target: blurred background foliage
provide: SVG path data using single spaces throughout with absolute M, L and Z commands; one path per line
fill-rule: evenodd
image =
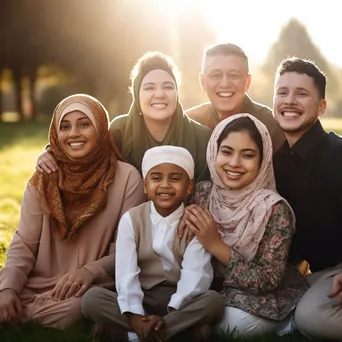
M 135 62 L 145 51 L 158 50 L 170 55 L 174 58 L 182 73 L 181 99 L 185 109 L 207 100 L 205 94 L 201 91 L 198 80 L 203 50 L 217 41 L 216 33 L 209 27 L 201 10 L 193 6 L 184 6 L 182 11 L 163 12 L 163 2 L 159 0 L 71 0 L 1 0 L 0 5 L 0 119 L 4 121 L 13 120 L 49 120 L 56 104 L 67 95 L 84 92 L 97 97 L 108 109 L 111 117 L 127 112 L 131 99 L 128 89 L 129 85 L 129 73 Z M 279 62 L 284 58 L 293 55 L 314 60 L 328 76 L 327 100 L 329 104 L 326 116 L 331 117 L 342 116 L 338 109 L 342 104 L 342 70 L 330 63 L 313 43 L 304 25 L 296 19 L 291 19 L 283 28 L 276 42 L 270 47 L 265 61 L 259 65 L 253 65 L 251 69 L 253 79 L 250 94 L 257 101 L 272 106 L 274 73 Z

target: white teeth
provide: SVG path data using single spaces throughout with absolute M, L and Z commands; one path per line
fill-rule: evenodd
M 229 97 L 233 96 L 234 93 L 232 92 L 220 92 L 217 94 L 221 97 Z
M 162 197 L 168 197 L 172 195 L 169 194 L 158 194 Z
M 238 172 L 236 172 L 226 171 L 226 173 L 232 176 L 239 176 L 242 174 Z
M 75 143 L 70 143 L 71 148 L 72 147 L 76 147 L 80 146 L 84 144 L 84 142 L 73 142 Z
M 152 107 L 158 109 L 162 109 L 166 108 L 167 105 L 165 104 L 159 103 L 161 104 L 157 103 L 156 104 L 152 104 Z
M 283 116 L 290 117 L 296 117 L 300 115 L 299 113 L 295 112 L 283 112 Z

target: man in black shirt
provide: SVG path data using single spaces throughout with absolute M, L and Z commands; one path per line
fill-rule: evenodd
M 310 264 L 310 268 L 313 273 L 306 278 L 311 286 L 298 305 L 295 316 L 296 322 L 300 330 L 305 334 L 315 338 L 342 339 L 342 306 L 338 301 L 338 297 L 328 297 L 332 287 L 332 278 L 342 270 L 342 138 L 332 132 L 327 133 L 322 127 L 319 118 L 325 111 L 327 104 L 325 98 L 326 76 L 316 67 L 313 62 L 297 58 L 289 58 L 281 62 L 276 73 L 273 109 L 275 118 L 284 132 L 287 140 L 275 155 L 274 166 L 277 188 L 280 194 L 288 200 L 296 215 L 296 232 L 293 239 L 290 251 L 290 259 L 294 264 L 304 259 Z

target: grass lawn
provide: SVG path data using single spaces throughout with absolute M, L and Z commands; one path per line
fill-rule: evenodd
M 19 219 L 21 199 L 24 191 L 26 182 L 34 171 L 35 162 L 47 142 L 48 124 L 27 123 L 0 123 L 0 269 L 5 264 L 5 253 L 13 233 L 16 228 Z M 57 331 L 52 329 L 42 328 L 33 324 L 27 324 L 19 328 L 15 327 L 0 327 L 0 342 L 26 342 L 47 341 L 52 342 L 75 341 L 96 341 L 91 338 L 88 330 L 82 324 L 78 324 L 65 331 Z M 292 342 L 302 342 L 307 341 L 304 337 L 299 334 L 293 334 L 282 337 L 271 336 L 253 339 L 252 341 L 269 342 L 273 341 Z M 342 132 L 342 120 L 333 119 L 323 123 L 327 129 Z M 232 339 L 228 337 L 223 339 L 218 338 L 214 341 L 228 341 Z

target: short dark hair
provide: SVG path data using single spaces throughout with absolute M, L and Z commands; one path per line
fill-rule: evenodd
M 218 150 L 221 145 L 223 140 L 226 139 L 229 134 L 233 132 L 247 132 L 252 140 L 253 140 L 258 147 L 260 155 L 260 166 L 263 159 L 263 144 L 261 135 L 259 131 L 253 121 L 248 117 L 241 117 L 232 121 L 228 124 L 226 126 L 223 130 L 217 141 Z
M 326 77 L 325 73 L 319 69 L 313 61 L 296 57 L 291 57 L 283 60 L 279 65 L 276 72 L 276 76 L 281 75 L 288 72 L 295 72 L 301 74 L 305 74 L 312 78 L 315 84 L 322 99 L 325 99 Z
M 208 57 L 221 55 L 222 56 L 226 56 L 233 55 L 237 56 L 241 58 L 245 61 L 246 69 L 247 74 L 249 70 L 248 58 L 244 51 L 238 46 L 234 44 L 230 43 L 223 43 L 221 44 L 217 44 L 212 46 L 208 48 L 204 51 L 202 66 L 202 70 L 203 72 L 203 68 L 206 58 Z

